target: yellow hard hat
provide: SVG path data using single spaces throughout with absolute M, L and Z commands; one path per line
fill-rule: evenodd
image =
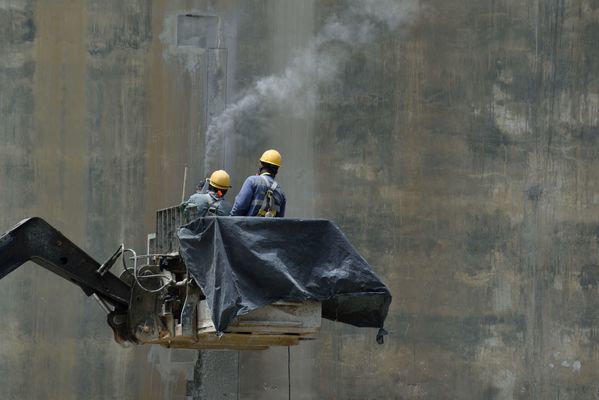
M 264 152 L 260 159 L 260 161 L 266 163 L 274 165 L 278 167 L 280 167 L 282 163 L 282 159 L 281 155 L 277 150 L 271 149 Z
M 226 171 L 222 170 L 217 170 L 212 173 L 209 180 L 211 185 L 219 189 L 227 190 L 231 187 L 230 184 L 230 176 Z

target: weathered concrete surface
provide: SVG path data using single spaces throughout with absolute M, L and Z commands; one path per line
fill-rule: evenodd
M 122 240 L 139 249 L 144 248 L 146 206 L 145 202 L 146 154 L 145 146 L 150 115 L 146 64 L 152 37 L 151 10 L 145 2 L 109 3 L 9 1 L 0 3 L 0 114 L 1 172 L 4 189 L 0 195 L 0 220 L 4 231 L 26 216 L 41 215 L 99 260 L 105 259 Z M 123 349 L 114 343 L 103 312 L 78 289 L 36 266 L 28 265 L 8 276 L 0 284 L 3 323 L 0 335 L 0 397 L 4 399 L 109 399 L 162 398 L 185 393 L 185 387 L 172 387 L 173 376 L 163 380 L 147 355 L 147 349 Z
M 121 350 L 113 341 L 100 309 L 78 289 L 31 265 L 0 280 L 0 373 L 0 397 L 10 399 L 184 398 L 186 393 L 196 398 L 286 399 L 290 385 L 293 399 L 594 399 L 599 391 L 594 372 L 599 366 L 597 346 L 598 309 L 599 191 L 597 171 L 599 96 L 599 4 L 592 0 L 498 0 L 420 0 L 418 12 L 398 31 L 383 31 L 366 48 L 354 49 L 338 80 L 322 89 L 318 101 L 300 119 L 281 112 L 242 140 L 224 137 L 224 165 L 233 175 L 234 192 L 255 168 L 258 152 L 271 145 L 283 151 L 285 163 L 279 178 L 289 197 L 289 215 L 334 219 L 396 295 L 388 320 L 389 335 L 384 346 L 376 345 L 373 332 L 325 321 L 319 340 L 290 349 L 291 383 L 287 378 L 287 348 L 258 353 L 200 354 L 193 383 L 186 391 L 186 373 L 177 359 L 142 349 Z M 295 49 L 303 47 L 329 16 L 346 8 L 344 0 L 306 1 L 285 0 L 49 2 L 0 1 L 0 180 L 0 222 L 3 230 L 27 215 L 42 215 L 100 260 L 108 256 L 121 241 L 141 250 L 153 225 L 153 210 L 179 202 L 184 165 L 191 167 L 187 192 L 202 178 L 208 62 L 204 49 L 176 46 L 176 16 L 191 13 L 219 16 L 219 46 L 227 49 L 226 97 L 230 101 L 258 77 L 281 72 Z

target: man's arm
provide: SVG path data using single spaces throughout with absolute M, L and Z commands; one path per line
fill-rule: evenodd
M 195 206 L 197 211 L 198 215 L 203 216 L 206 212 L 209 206 L 209 203 L 205 194 L 196 193 L 191 196 L 186 204 L 186 209 L 190 208 Z
M 186 203 L 192 203 L 198 205 L 201 201 L 201 197 L 199 193 L 195 193 L 190 196 Z
M 249 210 L 253 196 L 254 189 L 252 183 L 252 177 L 248 177 L 245 181 L 240 191 L 236 197 L 235 201 L 230 214 L 232 216 L 246 216 Z

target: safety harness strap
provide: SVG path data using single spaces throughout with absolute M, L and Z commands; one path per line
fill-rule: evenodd
M 222 199 L 215 199 L 209 194 L 208 193 L 209 199 L 209 204 L 208 209 L 206 214 L 212 215 L 216 215 L 216 213 L 221 204 Z
M 258 212 L 258 216 L 269 217 L 275 217 L 279 210 L 274 198 L 274 193 L 278 186 L 278 183 L 273 179 L 272 186 L 264 175 L 260 175 L 262 179 L 269 188 L 266 192 L 259 211 Z

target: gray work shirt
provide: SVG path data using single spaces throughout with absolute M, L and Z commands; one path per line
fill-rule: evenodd
M 189 204 L 194 204 L 197 206 L 198 216 L 205 216 L 208 212 L 209 209 L 213 204 L 216 208 L 216 215 L 221 216 L 226 216 L 230 215 L 231 207 L 223 198 L 219 198 L 216 194 L 212 192 L 206 193 L 196 193 L 192 195 L 187 202 Z

